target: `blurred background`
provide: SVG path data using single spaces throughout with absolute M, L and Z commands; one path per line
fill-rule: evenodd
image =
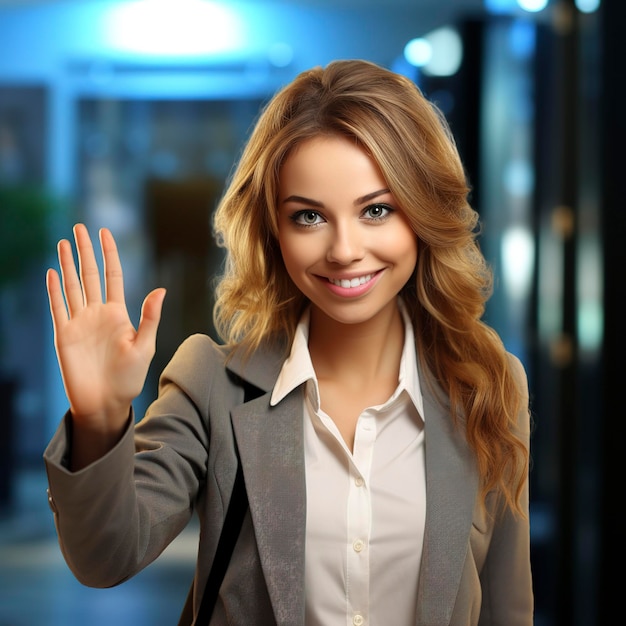
M 619 0 L 59 0 L 0 0 L 0 626 L 175 625 L 193 574 L 195 549 L 194 522 L 154 565 L 121 587 L 109 590 L 86 589 L 74 580 L 61 558 L 47 502 L 42 453 L 67 405 L 56 363 L 44 284 L 45 268 L 56 264 L 55 241 L 71 235 L 71 224 L 82 220 L 93 230 L 107 225 L 117 238 L 125 271 L 128 305 L 136 321 L 143 296 L 156 285 L 169 288 L 155 360 L 136 411 L 141 412 L 154 394 L 158 374 L 182 339 L 194 331 L 213 335 L 211 283 L 222 260 L 210 237 L 210 216 L 262 103 L 299 72 L 337 58 L 366 58 L 411 77 L 445 113 L 455 135 L 473 187 L 471 200 L 483 221 L 482 247 L 496 275 L 496 291 L 485 316 L 527 368 L 535 423 L 532 446 L 531 523 L 537 626 L 597 626 L 619 622 L 624 556 L 621 509 L 625 454 L 621 364 L 626 344 L 621 308 L 626 255 L 623 146 L 626 142 L 623 32 L 626 4 Z

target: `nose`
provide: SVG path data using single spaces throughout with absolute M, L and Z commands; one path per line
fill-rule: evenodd
M 365 249 L 365 245 L 364 234 L 357 224 L 347 223 L 341 223 L 330 229 L 328 246 L 327 251 L 327 261 L 344 265 L 348 265 L 363 258 Z

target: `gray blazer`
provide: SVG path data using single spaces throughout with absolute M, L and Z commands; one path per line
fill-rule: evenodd
M 193 612 L 197 611 L 232 492 L 239 453 L 250 507 L 219 594 L 211 625 L 304 625 L 305 467 L 303 449 L 302 388 L 296 389 L 274 408 L 268 402 L 284 358 L 281 349 L 259 350 L 246 362 L 237 357 L 227 362 L 224 350 L 205 335 L 194 335 L 183 343 L 161 376 L 158 396 L 143 420 L 130 426 L 116 447 L 101 459 L 76 474 L 66 470 L 69 445 L 67 415 L 44 453 L 49 482 L 49 497 L 63 554 L 74 575 L 85 585 L 104 588 L 124 582 L 154 560 L 188 523 L 195 507 L 198 513 L 201 531 L 193 594 Z M 420 370 L 424 403 L 427 508 L 424 544 L 417 596 L 417 626 L 533 626 L 533 599 L 530 562 L 529 522 L 507 514 L 497 517 L 484 514 L 478 504 L 478 480 L 474 459 L 461 430 L 453 429 L 442 394 L 426 383 L 429 374 Z M 244 403 L 242 379 L 255 386 L 261 395 Z M 519 361 L 512 356 L 520 386 L 527 390 L 526 375 Z M 529 438 L 529 415 L 527 409 L 518 417 L 522 433 Z M 490 511 L 495 512 L 498 497 L 493 493 L 487 502 Z M 523 503 L 528 507 L 528 488 Z

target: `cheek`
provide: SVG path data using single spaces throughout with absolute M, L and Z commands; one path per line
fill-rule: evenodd
M 405 254 L 413 256 L 417 256 L 417 238 L 413 231 L 405 231 L 403 235 L 398 238 L 400 242 L 400 247 L 404 250 Z
M 380 241 L 381 246 L 385 249 L 393 261 L 397 264 L 406 265 L 414 265 L 417 259 L 417 238 L 415 234 L 412 230 L 406 228 L 402 228 L 386 234 L 384 241 Z

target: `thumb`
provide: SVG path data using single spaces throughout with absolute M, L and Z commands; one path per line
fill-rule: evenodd
M 140 320 L 137 333 L 136 344 L 140 349 L 148 349 L 154 352 L 156 344 L 156 338 L 158 326 L 160 321 L 163 303 L 166 293 L 166 288 L 157 288 L 147 295 L 142 305 Z

